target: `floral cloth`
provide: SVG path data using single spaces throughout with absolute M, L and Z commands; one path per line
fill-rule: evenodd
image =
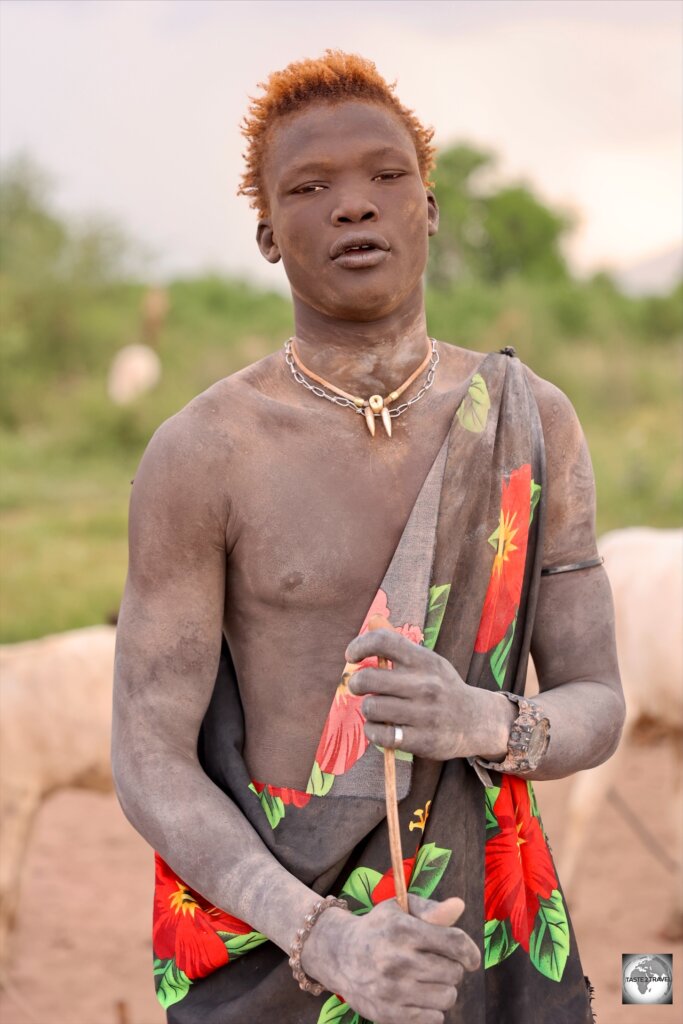
M 466 385 L 450 430 L 426 478 L 395 553 L 360 627 L 361 632 L 378 611 L 408 638 L 447 657 L 469 685 L 523 692 L 542 555 L 544 452 L 539 416 L 521 363 L 505 354 L 490 354 Z M 482 949 L 482 968 L 464 978 L 456 1005 L 445 1016 L 450 1024 L 591 1024 L 589 999 L 571 925 L 530 782 L 492 772 L 490 786 L 483 784 L 466 758 L 436 763 L 398 751 L 397 760 L 399 811 L 407 889 L 425 897 L 463 896 L 466 906 L 460 924 Z M 304 791 L 250 778 L 242 757 L 244 737 L 239 685 L 225 641 L 216 686 L 200 732 L 199 755 L 206 774 L 234 801 L 276 857 L 291 872 L 318 891 L 342 895 L 356 915 L 395 895 L 384 808 L 383 753 L 365 738 L 361 699 L 347 689 L 351 674 L 377 659 L 342 666 Z M 279 1024 L 365 1024 L 340 993 L 325 993 L 316 998 L 298 990 L 283 953 L 248 924 L 213 906 L 186 885 L 157 854 L 153 934 L 155 984 L 170 1024 L 243 1024 L 276 1018 Z

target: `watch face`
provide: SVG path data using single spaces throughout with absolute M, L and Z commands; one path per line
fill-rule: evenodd
M 548 741 L 549 733 L 547 720 L 543 720 L 536 724 L 530 736 L 527 749 L 527 757 L 530 762 L 535 763 L 540 759 L 546 748 Z

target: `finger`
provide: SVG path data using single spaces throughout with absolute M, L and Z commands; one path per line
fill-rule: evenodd
M 398 722 L 402 730 L 402 737 L 397 745 L 395 726 L 391 724 L 371 722 L 366 722 L 364 728 L 365 735 L 370 742 L 376 745 L 390 750 L 399 749 L 409 753 L 417 753 L 421 750 L 424 739 L 420 743 L 420 734 L 417 728 Z
M 420 919 L 429 923 L 444 926 L 453 926 L 461 916 L 465 907 L 464 901 L 458 897 L 452 897 L 440 902 L 434 901 L 424 901 L 430 904 L 427 908 L 419 910 L 415 915 Z
M 418 919 L 413 919 L 414 934 L 417 947 L 426 952 L 432 952 L 452 960 L 458 960 L 468 972 L 475 970 L 480 966 L 481 957 L 478 947 L 471 938 L 459 928 L 451 926 L 436 926 Z
M 364 698 L 361 706 L 361 710 L 365 718 L 370 722 L 386 724 L 415 725 L 421 724 L 422 710 L 417 702 L 400 698 L 379 696 L 372 694 Z
M 399 669 L 395 668 L 391 669 L 366 667 L 356 671 L 349 677 L 348 686 L 351 692 L 357 695 L 376 693 L 404 698 L 414 697 L 418 691 L 420 682 L 420 677 L 415 670 Z
M 426 1009 L 446 1011 L 455 1005 L 458 996 L 457 985 L 461 982 L 450 984 L 442 984 L 422 981 L 418 980 L 413 991 L 413 995 L 409 1005 L 418 1005 Z M 465 973 L 461 965 L 457 965 L 462 973 Z
M 425 983 L 434 983 L 451 986 L 460 984 L 464 975 L 464 968 L 461 963 L 435 954 L 422 951 L 419 955 L 419 960 L 417 964 L 413 955 L 405 966 L 403 975 L 408 977 L 413 969 L 418 969 L 418 980 Z
M 417 667 L 425 664 L 425 656 L 429 657 L 434 656 L 432 652 L 397 631 L 385 629 L 376 629 L 362 634 L 353 639 L 346 648 L 345 657 L 347 662 L 356 663 L 367 657 L 378 656 L 386 657 L 407 667 Z

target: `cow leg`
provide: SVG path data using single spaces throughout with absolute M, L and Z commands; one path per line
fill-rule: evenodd
M 671 908 L 659 934 L 664 939 L 677 942 L 683 940 L 683 818 L 681 812 L 681 798 L 683 794 L 683 752 L 679 739 L 675 738 L 673 744 L 673 759 L 674 765 L 671 777 L 670 796 L 670 811 L 673 817 L 673 831 L 674 843 L 670 854 L 677 862 L 678 866 L 674 880 Z
M 21 874 L 30 835 L 36 814 L 40 805 L 40 797 L 37 792 L 5 782 L 2 788 L 2 796 L 0 802 L 0 830 L 2 834 L 2 842 L 0 846 L 0 968 L 6 966 L 9 960 L 10 936 L 15 924 L 19 900 Z
M 626 738 L 625 734 L 617 751 L 611 758 L 594 768 L 580 772 L 574 778 L 569 797 L 566 826 L 558 864 L 558 873 L 564 892 L 576 900 L 580 885 L 578 871 L 582 850 L 588 830 L 599 808 L 603 802 L 610 786 L 618 771 Z

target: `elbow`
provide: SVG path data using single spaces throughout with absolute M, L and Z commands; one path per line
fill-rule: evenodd
M 114 791 L 124 815 L 135 828 L 134 813 L 134 794 L 140 791 L 140 784 L 134 769 L 134 759 L 130 757 L 125 747 L 112 740 L 111 766 Z
M 620 688 L 611 690 L 612 698 L 607 707 L 608 712 L 606 716 L 603 731 L 604 742 L 601 746 L 600 754 L 591 767 L 595 767 L 609 760 L 618 750 L 623 734 L 626 717 L 626 706 L 623 694 Z

